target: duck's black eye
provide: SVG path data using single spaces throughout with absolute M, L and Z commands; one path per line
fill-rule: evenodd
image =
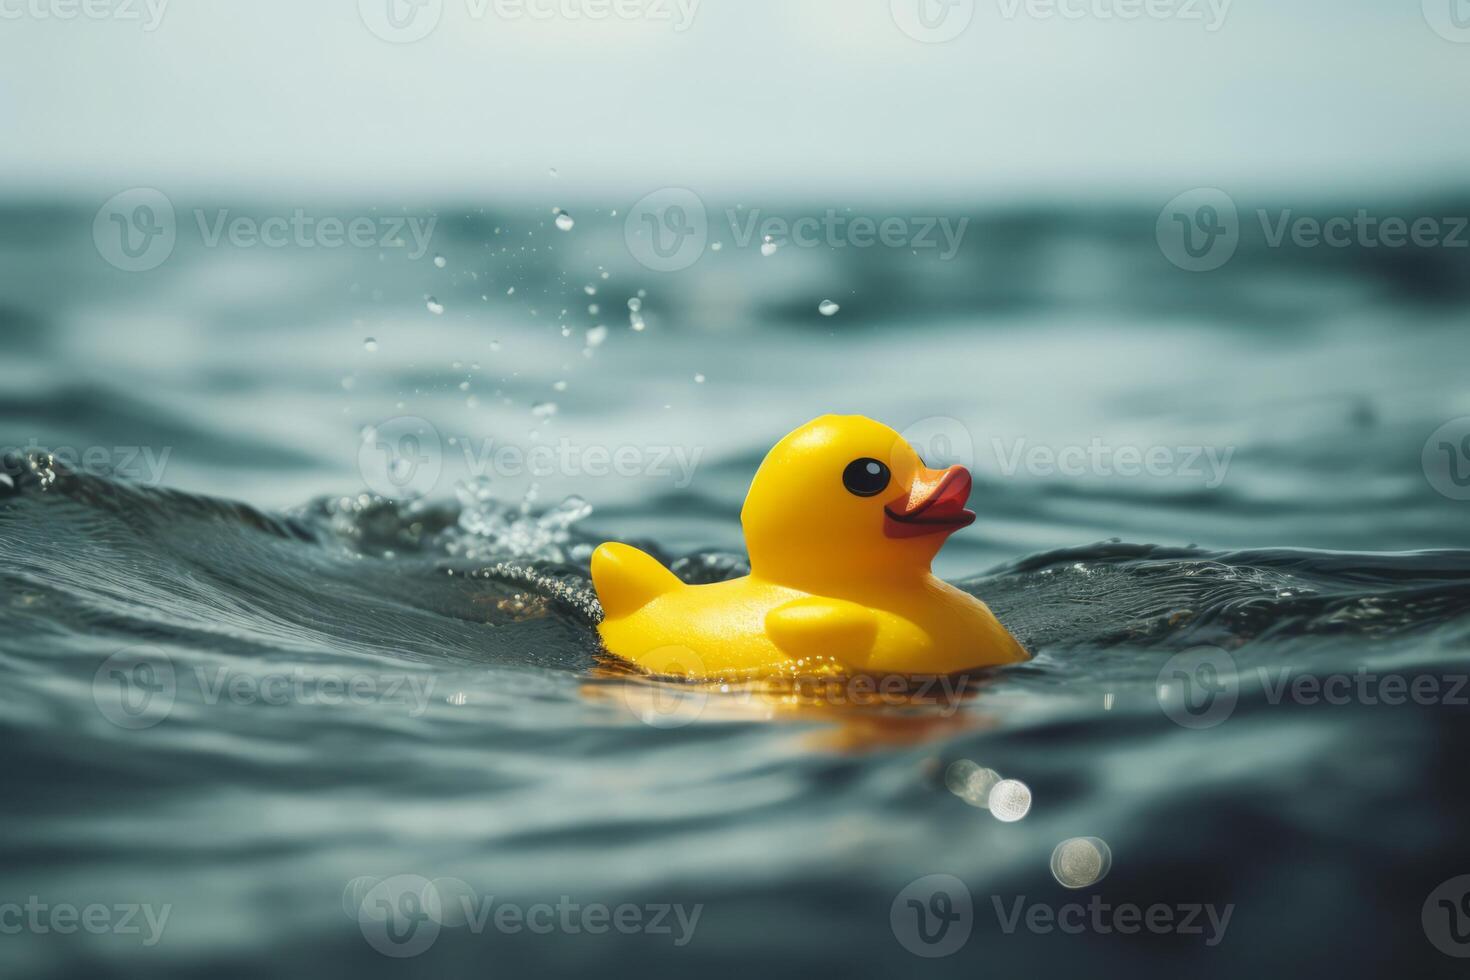
M 881 493 L 889 484 L 891 477 L 890 469 L 878 460 L 870 458 L 860 458 L 850 463 L 846 468 L 843 475 L 843 482 L 846 489 L 853 494 L 862 497 L 870 497 Z

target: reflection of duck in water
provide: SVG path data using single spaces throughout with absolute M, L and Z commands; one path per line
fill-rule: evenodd
M 770 451 L 754 478 L 741 515 L 753 573 L 741 579 L 707 585 L 687 586 L 649 555 L 623 544 L 603 544 L 592 556 L 592 577 L 606 616 L 598 630 L 609 651 L 653 673 L 689 677 L 736 677 L 812 673 L 943 674 L 1025 660 L 1028 655 L 981 601 L 932 576 L 929 565 L 948 535 L 972 523 L 975 515 L 964 508 L 972 482 L 963 466 L 931 471 L 896 431 L 862 416 L 823 416 L 790 433 Z
M 994 726 L 995 719 L 978 708 L 985 689 L 994 679 L 981 676 L 949 675 L 920 677 L 907 684 L 898 676 L 801 677 L 773 676 L 732 683 L 710 680 L 652 678 L 632 670 L 624 661 L 604 655 L 581 691 L 588 701 L 613 704 L 655 729 L 676 729 L 699 723 L 797 722 L 818 727 L 801 731 L 800 739 L 806 747 L 823 751 L 860 752 L 919 745 Z

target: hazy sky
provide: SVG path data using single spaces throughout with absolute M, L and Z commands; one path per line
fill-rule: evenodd
M 1062 197 L 1162 185 L 1414 186 L 1460 179 L 1470 152 L 1465 106 L 1470 76 L 1470 9 L 1463 30 L 1449 16 L 1453 0 L 948 0 L 768 0 L 424 0 L 420 11 L 407 0 L 0 0 L 0 167 L 9 193 L 151 184 L 208 189 L 245 188 L 500 195 L 543 184 L 553 166 L 569 191 L 638 190 L 673 184 L 705 189 L 850 189 L 921 196 L 942 192 L 978 196 L 1025 190 Z M 929 3 L 930 42 L 909 35 L 926 33 L 912 7 Z M 397 35 L 386 15 L 391 2 L 400 16 Z

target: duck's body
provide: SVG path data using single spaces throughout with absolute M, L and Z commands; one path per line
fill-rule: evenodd
M 608 650 L 656 674 L 710 678 L 826 672 L 886 674 L 944 674 L 1027 659 L 1027 655 L 982 602 L 931 575 L 928 563 L 946 534 L 974 520 L 963 508 L 970 477 L 961 469 L 928 471 L 895 431 L 864 418 L 824 416 L 791 434 L 770 453 L 754 480 L 742 516 L 754 570 L 750 576 L 711 585 L 686 585 L 649 555 L 623 544 L 603 544 L 592 557 L 592 577 L 606 614 L 599 631 Z
M 655 674 L 738 677 L 831 670 L 880 674 L 949 674 L 979 665 L 1023 661 L 1028 656 L 981 601 L 928 574 L 915 583 L 855 583 L 840 596 L 820 596 L 753 576 L 707 585 L 685 585 L 647 554 L 625 545 L 609 544 L 597 550 L 593 574 L 599 583 L 614 578 L 653 595 L 646 604 L 622 615 L 610 611 L 599 631 L 607 647 Z

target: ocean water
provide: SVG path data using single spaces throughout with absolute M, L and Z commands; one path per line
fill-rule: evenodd
M 0 954 L 11 976 L 505 976 L 597 972 L 639 976 L 1018 973 L 1459 975 L 1470 947 L 1464 751 L 1470 747 L 1470 451 L 1470 276 L 1455 249 L 1293 249 L 1248 235 L 1223 269 L 1191 274 L 1166 261 L 1150 208 L 977 208 L 953 258 L 922 249 L 760 247 L 722 227 L 692 267 L 666 274 L 641 266 L 611 205 L 568 202 L 569 230 L 546 209 L 308 207 L 309 216 L 368 217 L 381 234 L 369 248 L 210 242 L 213 222 L 293 215 L 295 205 L 178 201 L 177 241 L 155 269 L 120 269 L 87 203 L 11 204 L 0 219 L 0 718 L 7 744 L 0 867 Z M 987 601 L 1036 659 L 933 690 L 880 700 L 824 685 L 798 690 L 689 688 L 630 675 L 599 651 L 585 572 L 592 545 L 613 538 L 642 543 L 693 582 L 741 573 L 739 507 L 754 466 L 777 437 L 822 412 L 863 412 L 908 433 L 927 458 L 971 466 L 977 522 L 946 545 L 935 570 Z M 1455 201 L 1388 204 L 1397 213 L 1453 213 Z

